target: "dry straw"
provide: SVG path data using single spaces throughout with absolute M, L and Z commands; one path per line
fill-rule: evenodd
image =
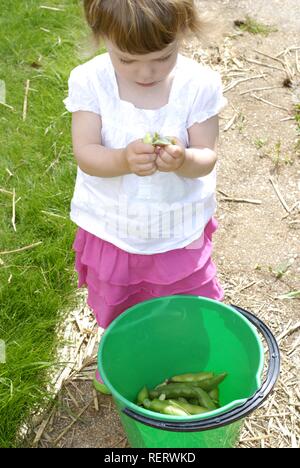
M 221 279 L 226 291 L 226 302 L 246 307 L 269 325 L 279 340 L 282 360 L 281 375 L 274 392 L 261 407 L 246 419 L 241 435 L 238 447 L 245 448 L 259 447 L 266 448 L 299 447 L 300 437 L 299 412 L 300 402 L 299 379 L 299 322 L 290 320 L 282 330 L 282 317 L 288 307 L 287 302 L 279 301 L 270 293 L 266 292 L 263 300 L 256 299 L 255 291 L 262 287 L 267 291 L 269 287 L 264 281 L 256 281 L 246 275 Z M 114 413 L 114 408 L 106 397 L 93 394 L 87 398 L 80 390 L 80 382 L 91 382 L 96 368 L 96 359 L 97 345 L 100 335 L 90 310 L 82 304 L 87 296 L 82 292 L 78 309 L 70 313 L 67 321 L 62 324 L 60 333 L 65 344 L 59 352 L 58 361 L 66 363 L 62 371 L 52 376 L 52 388 L 57 396 L 53 403 L 47 411 L 33 416 L 29 422 L 25 432 L 30 432 L 33 446 L 47 447 L 72 445 L 76 424 L 87 411 L 93 410 L 96 416 L 101 408 Z M 227 37 L 221 45 L 204 50 L 200 49 L 197 41 L 186 44 L 182 52 L 198 62 L 218 70 L 222 75 L 225 94 L 235 91 L 270 110 L 276 107 L 283 117 L 293 119 L 293 108 L 284 107 L 263 97 L 265 92 L 274 87 L 265 86 L 269 79 L 276 74 L 281 81 L 288 79 L 295 84 L 299 78 L 299 64 L 298 51 L 300 47 L 289 47 L 272 56 L 260 50 L 248 50 L 245 56 L 241 56 L 233 45 L 232 38 Z M 222 116 L 223 123 L 221 129 L 227 132 L 238 123 L 238 110 L 233 108 L 233 113 L 227 117 Z M 235 201 L 245 203 L 261 204 L 261 200 L 243 199 L 222 193 L 225 202 Z M 272 179 L 273 186 L 281 203 L 285 209 L 289 209 L 276 182 Z M 126 436 L 119 439 L 113 446 L 127 446 Z M 56 421 L 66 419 L 64 427 L 58 432 L 56 426 Z M 64 408 L 74 407 L 75 414 L 69 415 Z M 118 418 L 114 415 L 111 423 L 119 427 Z M 11 196 L 10 192 L 2 188 L 3 194 Z M 258 102 L 255 93 L 260 93 Z M 245 88 L 249 82 L 249 89 Z

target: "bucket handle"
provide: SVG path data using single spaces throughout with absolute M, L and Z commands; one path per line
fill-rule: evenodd
M 122 410 L 124 414 L 137 421 L 143 424 L 159 429 L 177 432 L 197 432 L 214 429 L 230 424 L 243 418 L 260 406 L 269 395 L 276 383 L 280 372 L 280 353 L 278 344 L 273 334 L 266 324 L 253 314 L 237 306 L 231 304 L 231 307 L 244 316 L 259 330 L 266 340 L 269 352 L 269 363 L 265 380 L 261 386 L 252 397 L 248 399 L 242 404 L 227 412 L 221 415 L 196 421 L 186 422 L 175 421 L 171 422 L 146 417 L 128 408 Z

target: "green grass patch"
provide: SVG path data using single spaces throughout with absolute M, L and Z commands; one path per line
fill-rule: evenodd
M 285 299 L 300 299 L 300 290 L 296 290 L 298 291 L 292 291 L 290 292 L 279 296 L 278 298 L 282 300 Z
M 296 124 L 297 136 L 297 140 L 295 146 L 295 150 L 298 156 L 300 156 L 300 104 L 295 104 L 294 108 L 294 112 Z
M 71 249 L 76 227 L 69 219 L 69 211 L 76 175 L 76 164 L 72 153 L 70 123 L 72 119 L 61 101 L 67 96 L 67 81 L 71 69 L 81 62 L 79 51 L 87 34 L 80 0 L 53 0 L 45 3 L 58 10 L 41 9 L 42 2 L 36 0 L 2 2 L 0 17 L 0 35 L 1 51 L 0 74 L 0 177 L 0 341 L 5 350 L 6 362 L 0 362 L 0 447 L 17 447 L 20 443 L 17 436 L 20 426 L 32 410 L 47 402 L 51 396 L 46 390 L 48 372 L 56 367 L 55 354 L 57 344 L 56 327 L 67 311 L 75 305 L 76 276 L 74 272 L 74 255 Z M 23 107 L 27 79 L 29 84 L 26 119 L 23 121 Z
M 251 34 L 267 36 L 271 33 L 277 31 L 277 28 L 273 26 L 267 25 L 257 21 L 249 16 L 246 16 L 245 20 L 236 20 L 234 23 L 238 28 Z
M 256 148 L 259 149 L 263 148 L 267 143 L 267 140 L 259 138 L 254 141 L 254 143 Z

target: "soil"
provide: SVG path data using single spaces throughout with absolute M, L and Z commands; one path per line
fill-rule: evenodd
M 277 337 L 286 332 L 280 343 L 282 358 L 282 373 L 272 397 L 272 413 L 280 413 L 289 402 L 296 410 L 299 404 L 293 384 L 299 371 L 299 356 L 295 351 L 299 342 L 299 299 L 279 299 L 280 295 L 298 290 L 300 282 L 299 220 L 300 180 L 299 147 L 295 149 L 297 141 L 297 130 L 295 120 L 285 119 L 293 115 L 293 101 L 297 95 L 300 102 L 300 12 L 298 0 L 243 0 L 212 0 L 200 2 L 200 7 L 210 6 L 225 22 L 227 29 L 225 44 L 223 38 L 217 46 L 207 51 L 216 60 L 212 64 L 222 72 L 225 87 L 235 79 L 226 69 L 226 57 L 218 58 L 219 53 L 229 53 L 230 70 L 234 57 L 236 69 L 244 70 L 244 76 L 236 76 L 237 81 L 242 77 L 261 77 L 241 82 L 225 93 L 230 105 L 221 114 L 221 129 L 219 150 L 218 187 L 218 214 L 219 228 L 214 239 L 214 259 L 218 267 L 220 279 L 225 289 L 227 303 L 233 303 L 251 311 L 265 321 Z M 91 382 L 79 380 L 64 386 L 58 398 L 60 411 L 51 419 L 51 428 L 46 430 L 38 443 L 39 447 L 67 447 L 104 448 L 129 447 L 127 440 L 111 397 L 97 394 L 99 410 L 95 405 Z M 286 447 L 299 446 L 299 440 L 292 429 L 296 419 L 265 418 L 266 407 L 252 414 L 241 435 L 240 447 Z M 234 24 L 234 20 L 245 20 L 247 14 L 261 23 L 275 26 L 276 30 L 266 36 L 240 31 Z M 282 84 L 287 77 L 284 65 L 273 57 L 286 60 L 296 70 L 288 88 Z M 200 47 L 196 44 L 191 44 L 184 53 L 196 57 Z M 270 178 L 278 189 L 291 212 L 287 212 L 277 194 Z M 287 48 L 299 47 L 298 71 L 296 50 L 284 55 Z M 266 64 L 276 68 L 272 68 L 248 61 L 246 59 Z M 229 199 L 245 199 L 251 202 L 233 201 Z M 61 438 L 62 432 L 72 423 L 70 427 Z M 273 87 L 266 90 L 256 90 L 264 87 Z M 235 121 L 228 127 L 235 114 Z M 269 103 L 257 99 L 253 95 L 263 99 Z M 79 419 L 76 417 L 85 409 Z M 241 94 L 254 88 L 252 92 Z M 270 102 L 279 107 L 270 106 Z

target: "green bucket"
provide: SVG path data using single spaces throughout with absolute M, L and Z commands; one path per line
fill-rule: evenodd
M 101 376 L 112 394 L 130 445 L 135 448 L 217 448 L 234 447 L 238 439 L 241 426 L 246 415 L 255 410 L 269 395 L 279 375 L 280 358 L 278 346 L 274 337 L 266 325 L 253 315 L 243 309 L 198 296 L 186 295 L 177 295 L 146 301 L 132 307 L 118 317 L 106 330 L 99 346 L 98 365 Z M 220 408 L 206 414 L 182 417 L 165 415 L 152 412 L 135 404 L 137 394 L 145 384 L 150 390 L 170 376 L 199 371 L 227 372 L 228 376 L 220 386 Z M 257 328 L 265 338 L 269 351 L 269 364 L 265 381 L 261 382 L 264 363 L 264 349 Z

